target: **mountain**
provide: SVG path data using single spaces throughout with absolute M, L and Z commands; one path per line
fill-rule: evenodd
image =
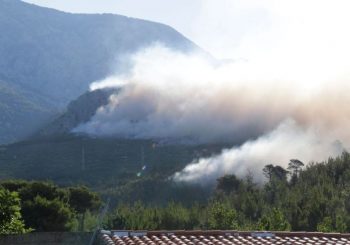
M 0 117 L 0 125 L 15 125 L 5 136 L 1 134 L 0 143 L 7 143 L 30 134 L 37 126 L 50 118 L 50 111 L 62 110 L 71 100 L 76 98 L 87 90 L 90 83 L 104 78 L 112 72 L 123 71 L 126 67 L 122 63 L 125 56 L 153 43 L 159 42 L 171 48 L 185 52 L 198 47 L 171 27 L 158 23 L 111 14 L 72 14 L 41 7 L 16 0 L 0 0 L 0 79 L 7 88 L 13 95 L 12 100 L 19 101 L 16 105 L 17 111 L 13 113 L 19 116 L 10 116 L 12 105 L 9 104 L 11 100 L 1 99 L 0 116 L 7 112 L 6 116 Z M 46 111 L 41 115 L 20 112 L 28 110 L 28 105 L 32 105 L 35 110 Z M 0 96 L 5 96 L 3 91 Z M 22 126 L 25 122 L 28 126 Z
M 39 96 L 34 92 L 0 80 L 0 142 L 11 142 L 17 140 L 16 135 L 29 136 L 29 133 L 34 129 L 39 129 L 44 121 L 45 122 L 54 117 L 56 110 L 49 110 L 47 105 L 51 103 L 44 98 Z
M 0 77 L 17 84 L 26 85 L 64 104 L 75 98 L 87 90 L 89 84 L 108 75 L 112 69 L 118 68 L 118 60 L 123 55 L 133 52 L 154 42 L 161 42 L 170 47 L 181 50 L 188 50 L 196 46 L 173 29 L 165 25 L 111 14 L 74 14 L 66 13 L 25 3 L 17 0 L 0 0 L 0 29 L 2 34 L 0 38 Z

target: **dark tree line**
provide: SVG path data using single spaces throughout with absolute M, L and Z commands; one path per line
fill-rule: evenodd
M 6 213 L 5 218 L 0 217 L 4 224 L 0 224 L 0 227 L 5 227 L 4 232 L 0 231 L 1 234 L 22 233 L 29 231 L 57 231 L 84 230 L 84 218 L 87 213 L 97 211 L 101 204 L 101 200 L 99 196 L 85 187 L 81 186 L 65 188 L 61 188 L 49 182 L 35 181 L 31 182 L 18 180 L 11 180 L 9 181 L 4 181 L 0 183 L 0 209 L 5 209 L 5 211 L 0 213 Z M 11 228 L 6 228 L 8 225 Z M 5 222 L 9 220 L 12 222 Z
M 256 184 L 250 175 L 242 179 L 232 175 L 227 175 L 218 179 L 215 191 L 205 205 L 197 204 L 190 206 L 173 203 L 160 207 L 151 206 L 138 202 L 132 205 L 126 204 L 120 204 L 113 212 L 105 224 L 106 228 L 123 229 L 228 229 L 255 230 L 278 230 L 338 232 L 350 232 L 350 155 L 345 152 L 340 156 L 321 163 L 311 163 L 306 166 L 300 161 L 296 159 L 290 160 L 287 170 L 277 165 L 268 164 L 262 170 L 267 182 L 263 184 Z
M 166 229 L 170 230 L 179 229 L 227 229 L 250 230 L 286 230 L 301 231 L 350 232 L 350 154 L 345 152 L 340 157 L 328 159 L 326 162 L 305 164 L 295 158 L 290 161 L 286 169 L 278 165 L 268 164 L 262 169 L 262 173 L 266 178 L 264 183 L 256 183 L 250 174 L 241 179 L 234 175 L 227 175 L 218 179 L 215 189 L 207 201 L 198 203 L 174 202 L 170 200 L 165 203 L 147 203 L 142 200 L 131 203 L 116 203 L 116 207 L 112 208 L 104 222 L 104 229 L 140 229 L 155 230 Z M 84 187 L 59 187 L 49 182 L 35 181 L 31 182 L 15 180 L 0 182 L 0 234 L 23 233 L 31 230 L 38 231 L 68 231 L 92 229 L 96 223 L 97 211 L 101 205 L 101 200 L 97 194 Z

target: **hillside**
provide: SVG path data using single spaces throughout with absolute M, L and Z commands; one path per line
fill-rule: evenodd
M 65 185 L 84 184 L 104 193 L 123 196 L 124 199 L 133 198 L 148 199 L 159 198 L 165 200 L 164 196 L 157 196 L 162 191 L 168 195 L 176 193 L 168 186 L 172 183 L 166 183 L 168 178 L 178 171 L 195 158 L 202 156 L 207 156 L 220 151 L 223 145 L 164 145 L 148 140 L 106 139 L 92 138 L 81 136 L 63 135 L 54 137 L 25 141 L 0 147 L 0 179 L 17 178 L 31 180 L 50 180 L 59 185 Z M 156 187 L 160 192 L 153 192 Z M 191 188 L 184 189 L 190 193 Z M 186 198 L 181 195 L 177 198 Z
M 110 89 L 106 89 L 100 90 L 89 91 L 80 96 L 75 100 L 69 103 L 66 110 L 59 116 L 55 118 L 37 132 L 34 136 L 45 136 L 58 135 L 70 133 L 72 129 L 73 129 L 82 123 L 88 122 L 95 113 L 98 108 L 108 103 L 108 97 L 116 90 Z
M 34 129 L 41 127 L 43 122 L 45 122 L 52 118 L 57 111 L 54 109 L 49 110 L 46 106 L 51 103 L 44 98 L 39 96 L 33 92 L 5 82 L 0 80 L 0 142 L 11 142 L 15 140 L 17 135 L 28 136 L 28 132 Z
M 113 69 L 118 68 L 118 60 L 121 56 L 135 51 L 156 41 L 161 42 L 170 47 L 185 51 L 196 46 L 173 29 L 165 25 L 111 14 L 70 14 L 29 4 L 16 0 L 0 0 L 0 29 L 2 34 L 0 38 L 0 76 L 14 83 L 28 86 L 50 96 L 58 102 L 66 103 L 85 92 L 91 82 L 105 77 Z
M 155 42 L 160 42 L 169 47 L 178 50 L 185 51 L 198 47 L 190 41 L 170 27 L 162 24 L 110 14 L 72 14 L 41 7 L 15 0 L 0 0 L 0 80 L 6 82 L 14 94 L 23 94 L 22 91 L 32 91 L 31 95 L 24 98 L 30 104 L 36 104 L 39 99 L 50 103 L 39 103 L 41 108 L 45 111 L 53 111 L 57 108 L 62 109 L 72 100 L 85 92 L 91 82 L 104 78 L 112 72 L 118 72 L 126 69 L 125 65 L 120 65 L 126 55 Z M 41 124 L 49 118 L 34 115 L 30 119 L 27 114 L 20 114 L 21 110 L 27 110 L 20 107 L 23 103 L 19 103 L 17 113 L 21 115 L 20 120 L 15 117 L 9 121 L 6 116 L 0 119 L 0 125 L 14 124 L 17 129 L 24 122 L 33 120 L 33 125 Z M 1 136 L 0 143 L 7 143 L 25 136 L 31 133 L 35 127 L 29 123 L 21 130 L 14 130 L 6 136 Z M 4 107 L 11 107 L 8 101 L 3 98 L 0 110 L 0 115 L 6 113 Z M 2 92 L 0 96 L 4 96 Z

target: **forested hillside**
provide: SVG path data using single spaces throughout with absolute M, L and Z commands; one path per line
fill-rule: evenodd
M 52 120 L 58 111 L 48 99 L 28 89 L 0 80 L 0 144 L 3 142 L 11 142 L 16 140 L 18 135 L 25 137 L 30 135 L 35 130 L 39 130 L 45 122 L 47 123 Z
M 141 140 L 106 138 L 92 138 L 84 136 L 62 135 L 46 138 L 34 139 L 0 147 L 0 179 L 7 179 L 11 178 L 33 180 L 50 180 L 57 184 L 62 185 L 84 184 L 103 193 L 115 196 L 117 200 L 134 201 L 142 199 L 150 203 L 163 203 L 170 199 L 179 200 L 203 200 L 207 197 L 195 187 L 189 187 L 173 183 L 169 178 L 176 172 L 182 170 L 184 166 L 196 158 L 220 152 L 224 145 L 183 145 L 165 144 L 148 140 Z
M 116 73 L 126 69 L 125 60 L 127 55 L 155 42 L 159 42 L 171 48 L 182 51 L 187 51 L 197 46 L 170 27 L 162 24 L 110 14 L 71 14 L 37 6 L 17 0 L 0 0 L 0 81 L 6 82 L 14 94 L 22 94 L 16 107 L 12 107 L 11 101 L 4 99 L 3 91 L 0 92 L 0 115 L 11 112 L 18 115 L 0 117 L 0 124 L 10 124 L 18 130 L 0 131 L 0 143 L 7 143 L 22 138 L 36 129 L 36 125 L 43 124 L 51 115 L 46 113 L 36 114 L 36 107 L 29 110 L 33 115 L 23 112 L 28 110 L 28 103 L 33 107 L 40 106 L 42 111 L 57 112 L 57 108 L 63 110 L 68 103 L 82 94 L 87 90 L 91 82 L 104 78 L 112 73 Z M 27 121 L 27 125 L 23 125 L 23 121 Z
M 108 214 L 102 223 L 105 229 L 161 230 L 198 229 L 230 230 L 309 231 L 332 232 L 350 232 L 350 154 L 345 152 L 341 156 L 319 163 L 312 163 L 307 165 L 296 159 L 291 159 L 286 169 L 278 165 L 266 165 L 262 171 L 266 178 L 266 183 L 256 183 L 250 174 L 243 178 L 239 178 L 233 174 L 224 176 L 218 179 L 214 189 L 207 188 L 200 188 L 190 184 L 175 188 L 170 188 L 170 181 L 160 181 L 160 177 L 155 175 L 149 175 L 146 181 L 141 181 L 135 185 L 136 181 L 131 178 L 129 188 L 133 190 L 132 199 L 128 199 L 128 194 L 116 195 L 117 187 L 111 188 L 107 192 L 102 190 L 102 200 L 106 201 L 111 198 Z M 33 228 L 37 231 L 91 230 L 96 226 L 98 219 L 97 209 L 101 204 L 105 205 L 98 195 L 81 186 L 59 187 L 51 183 L 35 181 L 31 182 L 16 180 L 0 181 L 0 197 L 7 196 L 12 205 L 21 207 L 20 212 L 12 215 L 19 222 L 23 218 L 26 229 Z M 24 226 L 17 222 L 14 232 L 19 233 L 24 232 Z M 157 196 L 159 200 L 150 203 L 150 196 Z M 2 203 L 1 208 L 6 208 L 9 203 Z M 173 199 L 182 195 L 183 199 Z M 142 174 L 149 174 L 144 172 L 137 177 L 142 178 Z M 152 181 L 158 185 L 150 185 Z M 2 226 L 0 221 L 0 234 Z
M 248 175 L 242 179 L 238 178 L 234 175 L 228 175 L 218 179 L 215 191 L 205 205 L 194 204 L 189 206 L 178 203 L 170 203 L 166 206 L 161 207 L 151 206 L 140 202 L 130 205 L 120 204 L 110 216 L 106 224 L 106 228 L 113 229 L 199 229 L 208 229 L 263 230 L 276 231 L 281 230 L 335 232 L 350 232 L 350 154 L 344 152 L 342 156 L 320 163 L 315 163 L 305 166 L 298 159 L 292 159 L 287 170 L 279 166 L 268 165 L 262 170 L 266 177 L 266 184 L 257 184 L 252 177 Z

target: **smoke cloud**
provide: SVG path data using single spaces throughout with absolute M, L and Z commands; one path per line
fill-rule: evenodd
M 217 177 L 233 173 L 242 177 L 252 172 L 257 181 L 264 182 L 261 173 L 264 166 L 268 164 L 275 164 L 286 167 L 286 163 L 297 156 L 307 163 L 313 161 L 322 161 L 331 156 L 335 156 L 341 154 L 344 149 L 340 141 L 333 141 L 333 138 L 326 136 L 320 137 L 317 127 L 311 127 L 305 130 L 292 120 L 287 120 L 282 123 L 273 131 L 253 141 L 248 141 L 239 147 L 223 150 L 221 154 L 210 158 L 203 158 L 195 161 L 188 165 L 183 171 L 176 173 L 173 177 L 176 181 L 197 182 L 206 184 L 215 182 Z
M 279 164 L 285 167 L 291 158 L 296 158 L 304 162 L 325 160 L 330 156 L 335 156 L 348 147 L 350 142 L 350 93 L 350 63 L 350 37 L 346 30 L 350 19 L 344 9 L 346 2 L 340 1 L 330 7 L 322 0 L 315 10 L 316 2 L 311 1 L 314 5 L 305 4 L 298 10 L 302 3 L 295 0 L 297 5 L 289 3 L 286 7 L 276 3 L 265 9 L 267 18 L 271 23 L 265 32 L 256 30 L 241 37 L 235 48 L 238 58 L 231 61 L 217 61 L 197 53 L 185 54 L 176 52 L 161 45 L 154 45 L 130 57 L 133 67 L 128 73 L 114 76 L 92 84 L 91 89 L 110 87 L 120 87 L 120 92 L 111 96 L 109 104 L 98 109 L 91 121 L 74 130 L 100 136 L 111 136 L 132 138 L 170 140 L 200 143 L 225 142 L 244 142 L 241 146 L 223 150 L 221 154 L 212 157 L 195 160 L 182 171 L 174 175 L 174 180 L 191 182 L 212 181 L 224 174 L 233 173 L 243 177 L 249 171 L 253 172 L 257 178 L 261 178 L 261 170 L 265 164 Z M 333 18 L 323 18 L 327 14 Z M 214 38 L 221 39 L 217 34 Z

